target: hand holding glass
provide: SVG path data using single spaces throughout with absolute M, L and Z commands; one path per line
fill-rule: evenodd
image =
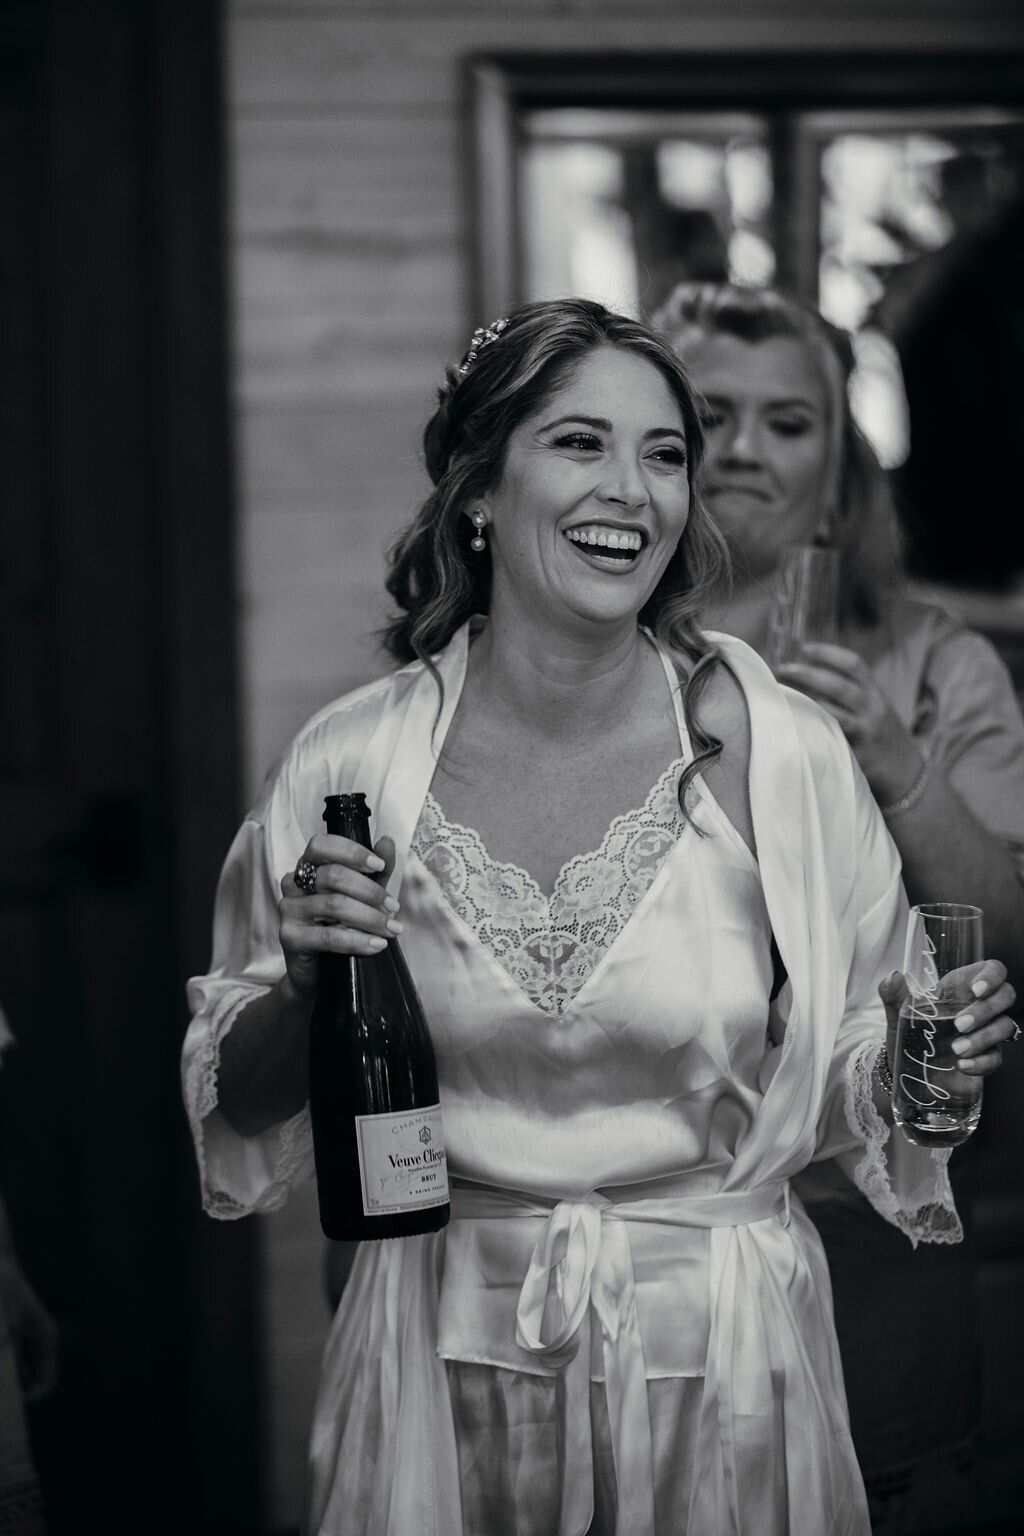
M 840 550 L 826 545 L 798 545 L 786 551 L 777 574 L 773 604 L 769 620 L 768 661 L 773 668 L 798 659 L 801 645 L 809 641 L 833 642 L 837 639 L 840 562 Z
M 951 1045 L 961 1037 L 953 1021 L 956 1015 L 977 1001 L 970 987 L 983 959 L 982 909 L 973 906 L 946 903 L 915 905 L 909 915 L 903 967 L 908 993 L 900 1009 L 895 1060 L 892 1066 L 894 1120 L 908 1139 L 921 1146 L 946 1147 L 964 1142 L 979 1124 L 982 1096 L 982 1078 L 965 1073 Z

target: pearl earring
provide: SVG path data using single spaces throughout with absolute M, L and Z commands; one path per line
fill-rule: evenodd
M 471 521 L 477 530 L 476 535 L 470 540 L 470 547 L 476 553 L 482 553 L 486 547 L 486 542 L 482 534 L 482 530 L 486 525 L 487 520 L 486 515 L 479 510 L 472 514 Z

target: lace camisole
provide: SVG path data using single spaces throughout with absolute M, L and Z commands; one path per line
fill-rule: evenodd
M 449 821 L 431 793 L 427 795 L 411 849 L 433 877 L 448 904 L 532 1003 L 545 1012 L 561 1017 L 654 881 L 662 862 L 683 833 L 686 824 L 678 799 L 678 783 L 686 761 L 681 756 L 661 774 L 642 806 L 615 818 L 598 849 L 570 859 L 560 870 L 550 897 L 546 897 L 532 876 L 515 864 L 493 861 L 475 830 Z

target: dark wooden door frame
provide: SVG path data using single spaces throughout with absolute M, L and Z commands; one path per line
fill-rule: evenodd
M 156 260 L 161 306 L 155 353 L 162 394 L 158 412 L 157 477 L 161 492 L 162 629 L 166 660 L 163 703 L 168 757 L 169 808 L 173 827 L 176 967 L 179 978 L 205 971 L 209 963 L 212 899 L 224 852 L 240 820 L 240 732 L 237 682 L 235 525 L 228 338 L 223 4 L 205 0 L 157 0 L 151 44 L 156 136 Z M 263 1473 L 262 1357 L 257 1232 L 252 1222 L 216 1222 L 200 1213 L 194 1155 L 181 1118 L 185 1168 L 182 1233 L 192 1257 L 188 1310 L 192 1360 L 190 1422 L 197 1502 L 210 1536 L 257 1536 L 266 1526 L 266 1494 Z
M 256 1242 L 253 1223 L 214 1223 L 200 1213 L 195 1165 L 178 1088 L 177 1059 L 185 1023 L 184 981 L 208 965 L 212 891 L 239 814 L 232 471 L 227 345 L 222 6 L 214 0 L 39 0 L 0 6 L 0 82 L 18 97 L 36 186 L 39 264 L 24 299 L 39 321 L 25 417 L 39 489 L 24 505 L 53 528 L 54 579 L 67 584 L 53 664 L 62 700 L 62 757 L 76 760 L 75 804 L 44 807 L 62 829 L 63 862 L 41 873 L 78 890 L 76 933 L 57 937 L 52 965 L 75 965 L 88 1016 L 66 1027 L 81 1070 L 89 1202 L 59 1234 L 34 1170 L 1 1124 L 2 1178 L 26 1255 L 45 1273 L 66 1259 L 82 1282 L 67 1325 L 97 1367 L 92 1393 L 81 1375 L 35 1415 L 41 1472 L 50 1471 L 53 1536 L 82 1529 L 260 1536 L 264 1526 Z M 103 935 L 120 919 L 141 935 L 153 984 L 135 999 L 118 996 L 118 977 L 103 966 Z M 39 1119 L 47 1116 L 45 1065 L 26 1041 L 0 1079 L 8 1097 L 24 1084 Z M 121 698 L 100 673 L 121 648 L 134 648 L 133 688 Z M 126 1106 L 138 1156 L 117 1141 L 117 1107 Z M 123 739 L 124 786 L 110 782 L 118 738 Z M 125 1028 L 138 1008 L 137 1037 Z

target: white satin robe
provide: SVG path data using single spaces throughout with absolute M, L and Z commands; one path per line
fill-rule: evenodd
M 888 1135 L 871 1106 L 870 1069 L 885 1027 L 876 982 L 898 963 L 906 908 L 894 848 L 839 730 L 816 706 L 780 686 L 742 642 L 713 636 L 747 696 L 752 736 L 750 792 L 759 863 L 756 868 L 703 789 L 697 807 L 716 847 L 694 896 L 699 842 L 686 832 L 602 961 L 560 1019 L 539 1012 L 444 904 L 409 847 L 465 674 L 468 626 L 440 658 L 444 703 L 426 669 L 413 665 L 321 712 L 302 735 L 230 851 L 217 900 L 213 970 L 189 985 L 195 1017 L 186 1042 L 183 1075 L 208 1211 L 225 1217 L 280 1204 L 291 1180 L 311 1174 L 308 1113 L 257 1138 L 238 1138 L 215 1107 L 218 1044 L 243 1005 L 281 976 L 275 892 L 319 823 L 323 794 L 360 788 L 397 847 L 407 956 L 421 991 L 437 1049 L 453 1197 L 452 1225 L 436 1236 L 362 1247 L 328 1342 L 313 1431 L 307 1530 L 330 1536 L 486 1536 L 463 1523 L 457 1431 L 446 1361 L 485 1363 L 511 1384 L 534 1376 L 558 1380 L 559 1489 L 543 1526 L 509 1514 L 500 1534 L 584 1536 L 594 1515 L 593 1380 L 603 1381 L 619 1536 L 868 1536 L 867 1509 L 850 1441 L 821 1244 L 787 1181 L 813 1158 L 838 1155 L 881 1212 L 905 1227 L 955 1223 L 943 1158 Z M 677 1382 L 691 1437 L 685 1508 L 657 1509 L 653 1383 Z M 774 934 L 790 978 L 777 1002 L 788 1022 L 781 1049 L 766 1040 L 769 934 Z

